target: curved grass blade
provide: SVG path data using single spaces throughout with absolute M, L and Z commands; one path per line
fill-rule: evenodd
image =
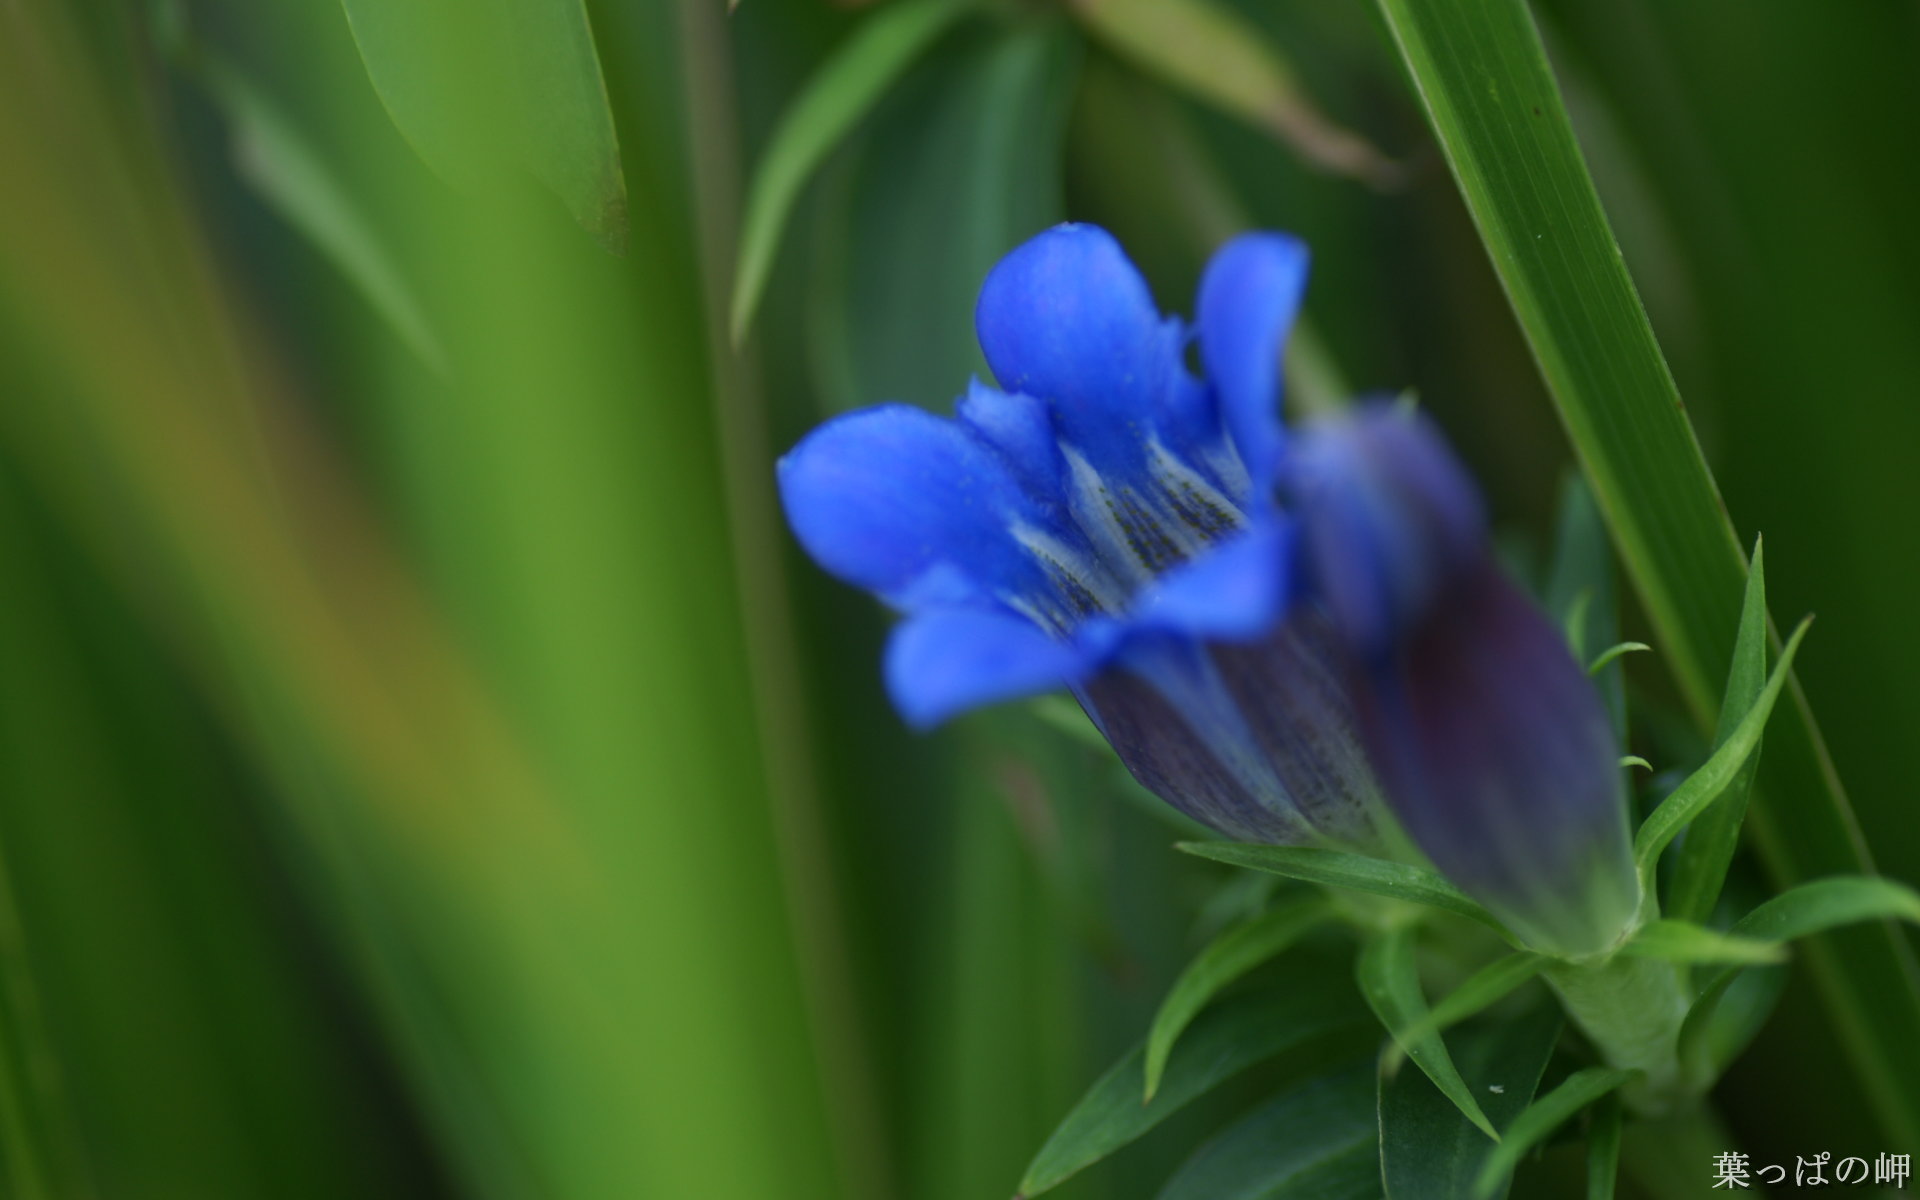
M 1370 1057 L 1286 1088 L 1198 1149 L 1157 1194 L 1156 1200 L 1377 1200 L 1381 1189 L 1375 1108 L 1375 1070 Z
M 1518 951 L 1488 964 L 1464 981 L 1399 1034 L 1402 1040 L 1412 1042 L 1440 1032 L 1485 1010 L 1539 975 L 1550 961 L 1543 956 L 1525 951 Z
M 1316 106 L 1280 52 L 1234 10 L 1207 0 L 1089 0 L 1069 7 L 1090 33 L 1119 55 L 1172 86 L 1274 135 L 1311 165 L 1385 189 L 1403 180 L 1406 171 L 1364 138 L 1330 119 Z
M 874 12 L 842 48 L 816 73 L 783 116 L 753 174 L 745 205 L 729 320 L 734 345 L 743 341 L 771 270 L 790 212 L 806 182 L 824 159 L 910 65 L 970 8 L 972 0 L 899 0 Z
M 1232 865 L 1265 871 L 1308 882 L 1352 889 L 1446 910 L 1486 925 L 1510 940 L 1510 936 L 1488 911 L 1431 870 L 1340 851 L 1309 847 L 1258 845 L 1224 842 L 1177 843 L 1180 851 Z
M 1278 993 L 1257 994 L 1230 1001 L 1201 1014 L 1175 1048 L 1153 1101 L 1142 1104 L 1145 1046 L 1138 1046 L 1100 1077 L 1060 1124 L 1029 1165 L 1018 1191 L 1024 1198 L 1039 1195 L 1139 1137 L 1192 1100 L 1250 1066 L 1339 1029 L 1357 1027 L 1358 1017 L 1351 994 L 1330 976 Z
M 1357 976 L 1363 995 L 1401 1049 L 1462 1114 L 1489 1138 L 1499 1141 L 1497 1132 L 1453 1062 L 1438 1032 L 1415 1038 L 1405 1037 L 1403 1031 L 1424 1019 L 1429 1011 L 1420 985 L 1415 957 L 1416 926 L 1404 925 L 1373 938 L 1365 945 L 1357 965 Z
M 1597 1100 L 1610 1094 L 1635 1076 L 1638 1072 L 1596 1067 L 1577 1071 L 1556 1088 L 1521 1112 L 1506 1129 L 1504 1138 L 1488 1156 L 1475 1180 L 1474 1193 L 1478 1200 L 1485 1200 L 1496 1195 L 1522 1157 L 1563 1123 Z
M 1286 902 L 1220 935 L 1199 954 L 1178 977 L 1156 1013 L 1146 1043 L 1144 1099 L 1151 1102 L 1157 1090 L 1170 1053 L 1180 1034 L 1215 995 L 1245 974 L 1280 953 L 1328 917 L 1328 904 L 1316 895 Z
M 1719 798 L 1697 817 L 1674 856 L 1665 907 L 1670 916 L 1685 921 L 1704 922 L 1711 914 L 1737 846 L 1748 805 L 1748 796 L 1762 756 L 1758 744 Z M 1766 681 L 1767 626 L 1763 542 L 1756 538 L 1740 619 L 1740 624 L 1717 723 L 1716 746 L 1725 744 L 1759 700 Z
M 1776 941 L 1739 937 L 1688 922 L 1662 918 L 1647 924 L 1618 952 L 1632 957 L 1654 958 L 1683 963 L 1733 963 L 1745 965 L 1762 965 L 1784 962 L 1788 955 Z
M 1701 767 L 1692 774 L 1648 816 L 1635 836 L 1634 853 L 1643 878 L 1651 885 L 1655 865 L 1670 841 L 1730 788 L 1757 747 L 1775 703 L 1788 678 L 1793 659 L 1812 619 L 1808 617 L 1798 626 L 1784 648 L 1771 680 L 1726 740 Z
M 1758 906 L 1733 926 L 1730 933 L 1739 937 L 1777 942 L 1794 940 L 1862 921 L 1892 919 L 1920 925 L 1920 892 L 1894 881 L 1876 877 L 1840 877 L 1803 884 Z M 1678 1039 L 1681 1063 L 1699 1079 L 1710 1079 L 1714 1068 L 1710 1034 L 1717 1008 L 1740 972 L 1739 967 L 1725 969 L 1707 984 L 1686 1016 Z
M 615 253 L 624 253 L 627 240 L 627 196 L 619 147 L 588 13 L 583 0 L 514 0 L 510 3 L 473 6 L 447 4 L 442 0 L 342 0 L 350 28 L 374 87 L 395 124 L 424 160 L 450 181 L 466 186 L 488 186 L 509 168 L 528 169 L 558 197 L 574 220 Z
M 1379 0 L 1380 9 L 1545 379 L 1683 695 L 1702 727 L 1709 724 L 1729 665 L 1744 574 L 1741 549 L 1606 220 L 1525 0 Z M 1895 1142 L 1920 1142 L 1920 1013 L 1920 966 L 1899 931 L 1884 925 L 1835 935 L 1807 947 L 1812 972 L 1859 1079 Z M 1790 688 L 1792 702 L 1771 733 L 1749 826 L 1769 873 L 1781 886 L 1837 873 L 1872 873 L 1872 861 L 1805 698 Z
M 1382 1077 L 1379 1100 L 1381 1171 L 1386 1196 L 1393 1200 L 1467 1200 L 1482 1163 L 1496 1146 L 1419 1072 L 1403 1071 L 1390 1078 Z M 1468 1026 L 1451 1042 L 1455 1062 L 1497 1127 L 1504 1131 L 1532 1100 L 1559 1036 L 1564 1018 L 1556 1005 L 1542 1005 L 1516 1021 L 1484 1022 Z

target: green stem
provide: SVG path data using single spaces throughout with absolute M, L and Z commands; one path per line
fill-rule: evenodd
M 1679 1109 L 1685 1097 L 1676 1043 L 1687 1008 L 1687 996 L 1678 968 L 1672 963 L 1654 959 L 1617 956 L 1597 964 L 1561 963 L 1544 973 L 1575 1022 L 1590 1039 L 1610 1067 L 1639 1070 L 1643 1076 L 1622 1090 L 1623 1101 L 1640 1115 L 1660 1116 Z
M 1621 1169 L 1648 1195 L 1656 1200 L 1694 1200 L 1702 1194 L 1701 1189 L 1716 1156 L 1739 1149 L 1712 1109 L 1704 1101 L 1685 1106 L 1659 1120 L 1633 1122 L 1624 1129 L 1621 1150 Z

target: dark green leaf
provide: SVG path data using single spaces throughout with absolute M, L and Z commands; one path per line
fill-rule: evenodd
M 1441 909 L 1478 921 L 1508 937 L 1505 931 L 1490 913 L 1433 871 L 1340 851 L 1308 847 L 1277 846 L 1222 842 L 1178 843 L 1179 850 L 1204 858 L 1323 885 L 1347 888 Z
M 1419 980 L 1415 955 L 1417 927 L 1404 925 L 1374 937 L 1366 945 L 1358 961 L 1357 976 L 1363 995 L 1399 1046 L 1461 1113 L 1488 1137 L 1497 1142 L 1499 1135 L 1449 1056 L 1444 1040 L 1437 1032 L 1410 1038 L 1404 1032 L 1425 1019 L 1429 1013 Z
M 1156 1092 L 1170 1052 L 1180 1034 L 1215 995 L 1248 972 L 1278 954 L 1328 917 L 1328 905 L 1318 896 L 1305 896 L 1284 901 L 1269 911 L 1223 933 L 1203 950 L 1177 978 L 1156 1014 L 1148 1036 L 1145 1067 L 1145 1098 L 1150 1101 Z
M 1252 1065 L 1338 1029 L 1354 1027 L 1360 1018 L 1352 994 L 1331 977 L 1300 980 L 1281 993 L 1256 994 L 1228 1001 L 1201 1014 L 1175 1047 L 1153 1101 L 1143 1103 L 1145 1046 L 1138 1046 L 1101 1077 L 1065 1118 L 1031 1162 L 1019 1189 L 1023 1196 L 1036 1196 L 1137 1138 L 1195 1098 Z
M 1480 1013 L 1538 975 L 1549 962 L 1544 956 L 1524 951 L 1517 951 L 1486 965 L 1464 981 L 1400 1035 L 1403 1039 L 1413 1041 L 1443 1030 Z
M 1404 1070 L 1381 1083 L 1379 1109 L 1382 1163 L 1386 1194 L 1393 1200 L 1462 1200 L 1470 1195 L 1473 1181 L 1494 1144 L 1420 1073 Z M 1544 1005 L 1518 1021 L 1477 1022 L 1452 1039 L 1454 1060 L 1496 1127 L 1504 1131 L 1531 1100 L 1559 1036 L 1562 1020 L 1558 1007 Z
M 1562 486 L 1553 555 L 1544 597 L 1547 608 L 1566 626 L 1576 659 L 1584 661 L 1594 649 L 1619 642 L 1618 600 L 1611 545 L 1590 488 L 1577 472 L 1571 472 Z M 1621 667 L 1611 663 L 1600 671 L 1595 681 L 1605 700 L 1617 736 L 1625 738 L 1625 692 Z
M 1159 1191 L 1157 1200 L 1374 1200 L 1381 1192 L 1375 1101 L 1376 1073 L 1371 1057 L 1285 1089 L 1200 1148 Z
M 1710 725 L 1732 654 L 1744 569 L 1742 551 L 1600 205 L 1525 0 L 1379 0 L 1383 15 L 1557 407 L 1679 686 L 1697 720 Z M 1836 937 L 1808 955 L 1832 1018 L 1853 1050 L 1854 1069 L 1898 1142 L 1920 1141 L 1920 1017 L 1920 971 L 1896 930 L 1886 926 Z M 1767 868 L 1781 885 L 1832 874 L 1871 872 L 1872 865 L 1805 699 L 1795 692 L 1786 718 L 1774 728 L 1749 825 Z
M 573 219 L 616 252 L 624 252 L 627 238 L 627 197 L 618 142 L 584 0 L 515 0 L 471 7 L 440 0 L 342 0 L 352 32 L 375 88 L 397 127 L 424 159 L 447 179 L 466 187 L 495 187 L 517 169 L 529 170 L 559 198 Z
M 1749 792 L 1762 755 L 1758 745 L 1719 798 L 1697 817 L 1675 853 L 1665 904 L 1668 913 L 1679 920 L 1703 922 L 1711 915 L 1736 848 L 1747 811 Z M 1735 647 L 1718 718 L 1716 746 L 1725 744 L 1761 697 L 1766 679 L 1767 621 L 1762 542 L 1756 538 Z
M 1622 1122 L 1622 1110 L 1617 1098 L 1610 1096 L 1596 1104 L 1588 1151 L 1587 1200 L 1612 1200 L 1616 1190 Z
M 1524 1155 L 1566 1121 L 1597 1100 L 1610 1094 L 1636 1075 L 1634 1071 L 1595 1067 L 1577 1071 L 1556 1088 L 1521 1112 L 1504 1131 L 1504 1139 L 1492 1148 L 1474 1181 L 1475 1200 L 1486 1200 L 1503 1192 L 1513 1169 Z
M 814 76 L 784 114 L 754 172 L 746 200 L 731 307 L 730 334 L 737 345 L 746 335 L 792 208 L 804 186 L 819 165 L 916 59 L 966 12 L 972 0 L 901 0 L 878 9 Z
M 1700 768 L 1693 773 L 1651 813 L 1636 834 L 1634 852 L 1644 880 L 1651 886 L 1654 866 L 1669 842 L 1734 783 L 1745 763 L 1757 747 L 1773 707 L 1789 676 L 1792 661 L 1811 622 L 1804 619 L 1787 643 L 1770 681 L 1729 737 Z

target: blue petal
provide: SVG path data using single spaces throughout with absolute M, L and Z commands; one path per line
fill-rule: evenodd
M 1305 555 L 1312 586 L 1356 652 L 1374 660 L 1387 654 L 1461 571 L 1478 562 L 1484 551 L 1485 523 L 1476 488 L 1437 430 L 1424 416 L 1376 405 L 1307 427 L 1297 439 L 1287 464 L 1286 487 L 1304 531 Z
M 1042 401 L 1019 393 L 1003 393 L 976 380 L 970 381 L 968 394 L 958 402 L 957 417 L 1002 454 L 1024 485 L 1038 496 L 1054 497 L 1059 493 L 1063 467 L 1048 408 Z
M 1037 523 L 1043 519 L 998 454 L 958 424 L 907 406 L 884 406 L 846 415 L 819 427 L 779 462 L 779 486 L 788 520 L 802 544 L 821 565 L 844 580 L 876 592 L 899 605 L 1040 593 L 1046 588 L 1043 572 L 1010 531 L 1017 522 Z
M 1362 727 L 1391 804 L 1405 830 L 1448 878 L 1489 907 L 1530 946 L 1562 955 L 1586 955 L 1611 947 L 1631 920 L 1640 898 L 1630 853 L 1616 748 L 1602 699 L 1556 629 L 1485 553 L 1433 608 L 1390 665 L 1367 668 L 1356 674 L 1356 696 Z
M 1309 255 L 1305 245 L 1293 237 L 1272 233 L 1249 233 L 1236 238 L 1214 254 L 1201 281 L 1196 314 L 1202 364 L 1217 394 L 1225 424 L 1259 494 L 1270 483 L 1284 447 L 1280 413 L 1281 382 L 1280 353 L 1299 311 L 1307 279 Z
M 1131 617 L 1135 624 L 1207 639 L 1250 641 L 1269 633 L 1285 612 L 1292 597 L 1292 557 L 1297 535 L 1291 522 L 1273 521 L 1241 535 L 1166 573 L 1139 594 Z
M 1144 434 L 1156 427 L 1159 408 L 1182 371 L 1178 323 L 1163 322 L 1144 281 L 1112 236 L 1089 225 L 1062 225 L 1038 235 L 1004 257 L 984 282 L 976 310 L 976 326 L 983 353 L 1002 387 L 1039 398 L 1052 406 L 1062 435 L 1101 471 L 1129 470 L 1143 462 Z
M 888 690 L 902 716 L 916 728 L 927 729 L 969 708 L 1060 689 L 1080 681 L 1092 668 L 1087 656 L 1070 643 L 1055 640 L 1024 619 L 1007 614 L 969 609 L 940 609 L 917 614 L 896 628 L 887 649 L 885 672 Z

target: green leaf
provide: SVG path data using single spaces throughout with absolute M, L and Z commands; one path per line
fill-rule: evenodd
M 1464 981 L 1399 1035 L 1403 1040 L 1414 1041 L 1443 1030 L 1479 1014 L 1537 976 L 1549 962 L 1546 957 L 1526 951 L 1517 951 L 1488 964 Z
M 1651 647 L 1645 643 L 1629 641 L 1614 644 L 1594 658 L 1587 669 L 1589 675 L 1597 675 L 1611 664 L 1625 655 L 1631 653 L 1651 651 Z
M 1602 210 L 1525 0 L 1378 0 L 1383 16 L 1529 344 L 1677 683 L 1697 721 L 1710 726 L 1732 653 L 1744 573 L 1742 551 Z M 1895 1142 L 1920 1142 L 1920 1038 L 1920 969 L 1898 931 L 1884 927 L 1842 934 L 1809 948 L 1809 963 L 1856 1072 Z M 1872 862 L 1805 699 L 1794 692 L 1785 718 L 1773 728 L 1749 826 L 1765 866 L 1779 886 L 1832 874 L 1873 872 Z
M 441 0 L 342 0 L 349 24 L 374 87 L 395 124 L 425 161 L 450 181 L 467 188 L 494 188 L 518 169 L 529 171 L 557 196 L 573 219 L 618 254 L 627 245 L 627 197 L 620 152 L 586 5 L 582 0 L 517 0 L 477 6 L 457 5 Z
M 1386 1195 L 1393 1200 L 1465 1200 L 1486 1157 L 1496 1147 L 1422 1073 L 1404 1071 L 1381 1082 L 1379 1108 L 1382 1169 Z M 1533 1097 L 1558 1038 L 1563 1019 L 1557 1006 L 1543 1005 L 1516 1021 L 1482 1022 L 1466 1027 L 1451 1043 L 1455 1061 L 1494 1124 L 1504 1132 Z
M 262 199 L 327 258 L 356 289 L 396 336 L 435 373 L 447 374 L 447 356 L 412 287 L 358 203 L 306 136 L 263 94 L 222 61 L 199 49 L 188 53 L 188 62 L 229 119 L 235 168 Z
M 1197 1150 L 1157 1194 L 1157 1200 L 1377 1200 L 1381 1187 L 1375 1111 L 1375 1072 L 1371 1056 L 1361 1061 L 1285 1088 Z
M 1282 952 L 1304 934 L 1328 918 L 1328 904 L 1315 895 L 1284 902 L 1265 913 L 1227 931 L 1206 947 L 1178 977 L 1156 1013 L 1146 1044 L 1144 1097 L 1152 1101 L 1163 1075 L 1168 1055 L 1180 1034 L 1215 995 L 1249 971 Z
M 1511 939 L 1493 915 L 1433 871 L 1330 849 L 1221 842 L 1177 843 L 1183 852 L 1236 866 L 1265 871 L 1313 883 L 1352 889 L 1446 910 L 1484 924 Z
M 1405 170 L 1357 134 L 1326 117 L 1306 93 L 1289 62 L 1236 11 L 1208 0 L 1087 0 L 1069 7 L 1087 29 L 1117 54 L 1182 91 L 1273 134 L 1312 165 L 1384 188 L 1402 180 Z
M 1786 960 L 1786 952 L 1774 941 L 1745 938 L 1722 933 L 1693 923 L 1670 919 L 1649 922 L 1618 952 L 1629 956 L 1661 959 L 1686 963 L 1736 963 L 1746 965 L 1778 963 Z
M 1673 838 L 1730 787 L 1757 746 L 1776 701 L 1789 676 L 1791 664 L 1811 621 L 1809 617 L 1798 626 L 1783 650 L 1771 680 L 1731 734 L 1710 757 L 1649 815 L 1635 836 L 1635 857 L 1644 879 L 1652 886 L 1653 870 L 1660 855 Z
M 1439 1033 L 1432 1033 L 1411 1039 L 1402 1032 L 1427 1017 L 1428 1009 L 1419 980 L 1415 955 L 1417 926 L 1403 925 L 1373 938 L 1364 948 L 1357 965 L 1358 982 L 1367 1001 L 1400 1048 L 1474 1125 L 1496 1142 L 1500 1137 L 1456 1068 Z
M 1589 1139 L 1587 1173 L 1587 1200 L 1612 1200 L 1616 1190 L 1622 1123 L 1622 1109 L 1617 1097 L 1610 1096 L 1597 1103 Z
M 1502 1190 L 1512 1170 L 1524 1155 L 1561 1125 L 1592 1103 L 1609 1094 L 1636 1076 L 1637 1072 L 1595 1067 L 1576 1072 L 1555 1089 L 1526 1108 L 1505 1130 L 1505 1137 L 1488 1155 L 1475 1180 L 1474 1191 L 1477 1200 L 1487 1200 Z
M 1772 942 L 1791 941 L 1851 923 L 1892 918 L 1920 925 L 1920 894 L 1903 884 L 1877 877 L 1839 877 L 1803 884 L 1756 907 L 1732 927 L 1733 936 Z M 1684 1020 L 1679 1038 L 1679 1052 L 1682 1063 L 1701 1082 L 1709 1081 L 1721 1061 L 1713 1041 L 1716 1011 L 1742 969 L 1735 967 L 1723 971 L 1704 987 Z
M 1611 645 L 1619 641 L 1617 590 L 1610 543 L 1590 488 L 1577 472 L 1569 472 L 1562 487 L 1552 559 L 1544 595 L 1545 606 L 1562 622 L 1577 661 L 1585 661 L 1588 647 Z M 1626 719 L 1624 683 L 1619 665 L 1607 664 L 1597 673 L 1596 684 L 1604 698 L 1616 735 L 1624 739 Z
M 786 223 L 803 188 L 818 166 L 915 60 L 972 7 L 972 0 L 898 0 L 876 10 L 835 54 L 819 69 L 780 119 L 754 172 L 746 200 L 730 312 L 731 337 L 737 346 L 744 339 L 770 273 Z
M 1712 914 L 1744 825 L 1752 782 L 1760 764 L 1761 750 L 1757 745 L 1720 797 L 1701 813 L 1676 851 L 1667 890 L 1666 909 L 1674 918 L 1701 923 Z M 1756 538 L 1733 656 L 1719 714 L 1715 746 L 1724 745 L 1761 697 L 1766 679 L 1767 621 L 1762 542 Z
M 1029 1165 L 1018 1191 L 1025 1197 L 1037 1196 L 1142 1135 L 1200 1095 L 1252 1065 L 1341 1028 L 1354 1028 L 1359 1017 L 1351 993 L 1330 978 L 1301 980 L 1285 992 L 1257 994 L 1228 1001 L 1201 1014 L 1174 1049 L 1153 1101 L 1142 1103 L 1145 1049 L 1143 1042 L 1107 1071 L 1088 1091 L 1056 1129 Z

